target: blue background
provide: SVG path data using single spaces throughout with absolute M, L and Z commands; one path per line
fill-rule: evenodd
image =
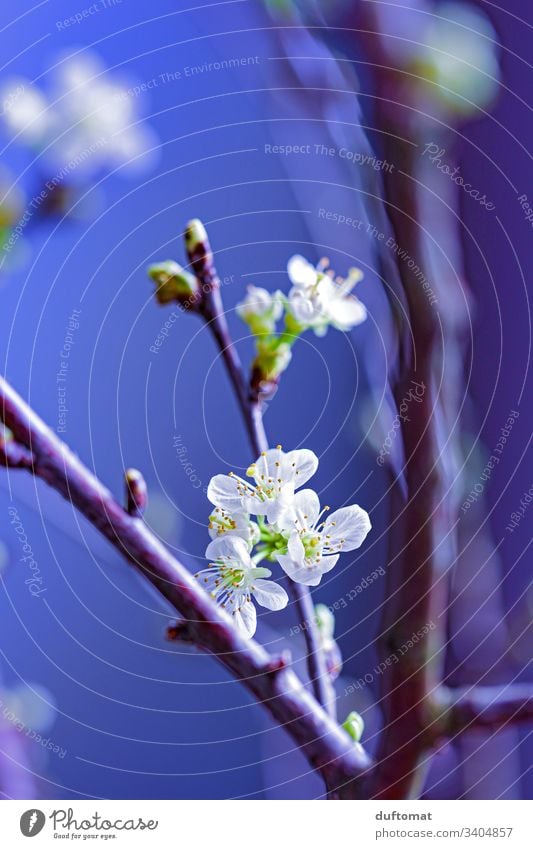
M 364 200 L 358 187 L 362 169 L 334 156 L 266 154 L 265 144 L 329 144 L 366 152 L 358 103 L 350 90 L 352 81 L 310 59 L 299 64 L 306 84 L 348 89 L 327 101 L 319 93 L 298 99 L 299 78 L 287 67 L 282 53 L 318 57 L 322 49 L 300 30 L 281 32 L 257 1 L 219 4 L 193 9 L 164 0 L 145 5 L 124 1 L 62 31 L 56 23 L 84 7 L 83 2 L 21 3 L 5 12 L 1 41 L 5 77 L 24 75 L 46 89 L 58 53 L 91 46 L 127 87 L 158 79 L 159 83 L 135 99 L 140 117 L 153 127 L 161 143 L 153 167 L 139 177 L 103 172 L 98 189 L 89 188 L 92 217 L 43 224 L 31 232 L 32 256 L 0 280 L 0 349 L 8 378 L 50 424 L 57 423 L 56 377 L 69 314 L 82 310 L 67 375 L 67 442 L 118 497 L 125 466 L 141 468 L 152 496 L 148 522 L 192 569 L 198 568 L 207 541 L 205 488 L 213 473 L 246 467 L 252 459 L 243 426 L 212 340 L 197 318 L 181 315 L 157 355 L 149 351 L 170 310 L 156 306 L 144 268 L 151 262 L 172 257 L 184 261 L 181 233 L 187 219 L 200 216 L 208 228 L 221 277 L 231 278 L 222 289 L 230 323 L 244 361 L 252 357 L 252 343 L 233 310 L 249 283 L 287 289 L 286 261 L 296 251 L 316 261 L 325 253 L 340 274 L 356 263 L 366 271 L 358 293 L 370 312 L 366 324 L 347 335 L 331 331 L 324 340 L 309 335 L 295 348 L 294 360 L 264 417 L 271 443 L 313 448 L 322 460 L 313 484 L 326 504 L 359 503 L 370 511 L 374 530 L 361 551 L 347 556 L 314 596 L 331 605 L 386 561 L 386 474 L 375 464 L 376 443 L 367 433 L 381 403 L 387 403 L 386 364 L 395 351 L 386 300 L 376 275 L 373 238 L 319 218 L 319 209 L 328 208 L 367 222 Z M 3 577 L 0 625 L 3 678 L 11 686 L 21 681 L 43 685 L 52 694 L 58 711 L 48 735 L 68 752 L 63 759 L 32 752 L 42 797 L 190 798 L 310 796 L 322 791 L 289 741 L 211 658 L 181 650 L 163 641 L 171 612 L 62 499 L 27 477 L 11 474 L 0 481 L 0 515 L 11 562 Z M 495 199 L 510 242 L 503 241 L 497 222 L 463 199 L 462 212 L 473 239 L 467 241 L 467 269 L 475 296 L 471 386 L 485 445 L 494 446 L 510 409 L 515 409 L 529 355 L 529 313 L 521 275 L 528 280 L 530 230 L 507 179 L 527 194 L 531 163 L 523 147 L 531 136 L 531 116 L 515 95 L 526 96 L 528 80 L 521 60 L 503 52 L 505 91 L 491 117 L 467 125 L 460 141 L 461 171 Z M 346 684 L 371 670 L 376 661 L 372 646 L 384 586 L 378 580 L 336 615 Z M 505 458 L 486 491 L 497 542 L 523 493 L 530 485 L 529 421 L 524 400 Z M 506 604 L 514 624 L 527 621 L 527 520 L 500 548 Z M 7 522 L 10 490 L 44 577 L 47 593 L 35 600 L 24 585 L 16 537 Z M 288 640 L 297 656 L 302 646 L 288 633 L 295 616 L 291 608 L 260 623 L 258 635 L 271 649 Z M 528 28 L 509 14 L 490 9 L 503 44 L 525 56 Z M 512 731 L 503 744 L 513 757 L 501 764 L 494 795 L 506 788 L 505 775 L 521 775 L 529 754 Z M 345 697 L 340 710 L 366 709 L 368 747 L 374 748 L 378 721 L 371 690 Z M 236 57 L 258 57 L 258 64 L 185 76 L 185 67 Z M 39 165 L 3 136 L 4 160 L 15 170 Z M 443 753 L 435 782 L 455 766 L 453 753 Z M 194 478 L 189 477 L 175 450 L 175 436 L 183 447 Z M 453 775 L 434 794 L 456 794 Z M 490 666 L 494 646 L 488 641 L 479 664 Z M 182 79 L 162 84 L 159 75 L 180 70 Z M 522 636 L 513 662 L 526 665 Z M 506 11 L 525 14 L 526 4 L 513 0 Z M 497 297 L 488 280 L 483 256 L 496 281 Z M 525 791 L 520 782 L 505 793 L 512 797 Z

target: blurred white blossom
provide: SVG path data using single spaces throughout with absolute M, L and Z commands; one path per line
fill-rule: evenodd
M 118 166 L 139 170 L 151 165 L 158 145 L 155 134 L 138 116 L 132 90 L 106 70 L 100 58 L 94 53 L 84 51 L 66 58 L 57 64 L 49 91 L 45 91 L 27 79 L 14 79 L 6 83 L 1 92 L 2 118 L 5 126 L 15 139 L 39 150 L 48 164 L 58 170 L 69 166 L 69 175 L 80 179 L 103 168 L 111 169 Z

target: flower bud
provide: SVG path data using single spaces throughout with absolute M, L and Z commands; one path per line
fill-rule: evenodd
M 412 72 L 420 78 L 427 94 L 453 113 L 464 114 L 475 113 L 477 109 L 486 107 L 494 98 L 498 89 L 500 72 L 494 44 L 497 42 L 495 32 L 489 20 L 481 10 L 455 2 L 448 2 L 438 7 L 436 14 L 432 16 L 423 43 L 416 45 L 410 65 Z
M 164 304 L 172 301 L 183 302 L 189 301 L 191 305 L 199 294 L 199 286 L 196 277 L 184 269 L 172 259 L 164 262 L 152 265 L 148 268 L 148 274 L 157 285 L 156 297 L 160 304 Z
M 342 726 L 347 732 L 354 742 L 358 744 L 362 736 L 364 729 L 364 721 L 359 713 L 352 711 L 348 715 Z
M 248 326 L 254 335 L 262 335 L 269 334 L 274 332 L 277 320 L 281 317 L 283 310 L 283 297 L 280 292 L 270 293 L 266 289 L 250 285 L 247 290 L 247 294 L 243 301 L 237 305 L 237 313 Z
M 188 222 L 185 231 L 185 244 L 188 252 L 194 252 L 199 244 L 208 244 L 208 237 L 207 232 L 201 220 L 199 219 L 193 219 Z
M 147 489 L 145 481 L 140 471 L 131 468 L 126 470 L 125 475 L 126 501 L 126 510 L 132 517 L 140 517 L 146 508 L 148 500 Z
M 261 379 L 267 382 L 276 381 L 289 365 L 292 355 L 290 347 L 287 343 L 277 344 L 277 340 L 264 342 L 258 341 L 258 353 L 253 365 L 253 370 L 257 373 L 261 375 Z
M 317 625 L 320 642 L 326 663 L 326 667 L 332 681 L 336 680 L 342 670 L 342 655 L 337 643 L 334 638 L 335 618 L 330 609 L 325 604 L 317 604 L 315 607 L 315 618 Z
M 317 604 L 315 607 L 315 616 L 317 625 L 322 637 L 332 638 L 334 633 L 335 625 L 335 618 L 329 607 L 323 604 Z

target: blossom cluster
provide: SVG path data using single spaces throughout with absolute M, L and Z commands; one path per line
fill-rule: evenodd
M 288 596 L 282 586 L 271 580 L 272 570 L 261 565 L 264 561 L 278 564 L 286 575 L 295 582 L 310 586 L 318 586 L 323 576 L 335 566 L 341 553 L 359 548 L 371 528 L 368 513 L 357 505 L 343 507 L 329 514 L 329 507 L 321 508 L 318 494 L 311 489 L 301 489 L 318 469 L 318 459 L 312 451 L 303 449 L 285 452 L 278 446 L 263 453 L 248 469 L 245 479 L 233 473 L 216 475 L 210 481 L 207 494 L 214 508 L 209 521 L 211 541 L 206 550 L 209 566 L 195 575 L 210 594 L 234 619 L 240 630 L 249 638 L 255 633 L 257 622 L 255 602 L 269 610 L 278 611 L 288 604 Z
M 287 270 L 291 286 L 287 295 L 279 290 L 271 293 L 266 289 L 250 285 L 244 300 L 237 305 L 237 312 L 257 338 L 257 355 L 255 366 L 266 380 L 275 380 L 287 367 L 291 358 L 291 347 L 299 336 L 308 329 L 312 329 L 317 336 L 323 336 L 330 326 L 345 332 L 363 322 L 367 316 L 366 308 L 351 291 L 364 275 L 359 268 L 351 268 L 346 279 L 335 275 L 324 258 L 315 266 L 299 255 L 294 255 L 288 262 Z M 277 333 L 277 323 L 284 316 L 284 326 L 281 332 Z
M 60 178 L 95 172 L 102 167 L 145 168 L 150 162 L 157 145 L 157 140 L 152 130 L 139 121 L 131 90 L 107 72 L 99 56 L 92 51 L 86 50 L 60 59 L 56 64 L 50 92 L 46 92 L 29 79 L 19 78 L 8 80 L 0 91 L 0 115 L 3 124 L 13 137 L 41 154 L 47 161 L 49 168 L 56 169 Z

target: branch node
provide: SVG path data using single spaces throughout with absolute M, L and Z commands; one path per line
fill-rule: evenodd
M 130 467 L 125 473 L 126 506 L 125 509 L 128 514 L 135 518 L 140 518 L 143 514 L 147 506 L 148 501 L 147 488 L 145 481 L 140 471 Z
M 167 640 L 175 642 L 180 642 L 188 644 L 194 644 L 195 642 L 188 622 L 184 620 L 178 620 L 167 627 L 166 636 Z
M 22 469 L 33 471 L 35 458 L 31 451 L 16 441 L 10 431 L 4 427 L 0 433 L 0 465 L 7 468 Z
M 290 650 L 284 649 L 277 655 L 272 657 L 267 664 L 265 671 L 269 674 L 276 674 L 290 666 L 292 662 L 292 656 Z

